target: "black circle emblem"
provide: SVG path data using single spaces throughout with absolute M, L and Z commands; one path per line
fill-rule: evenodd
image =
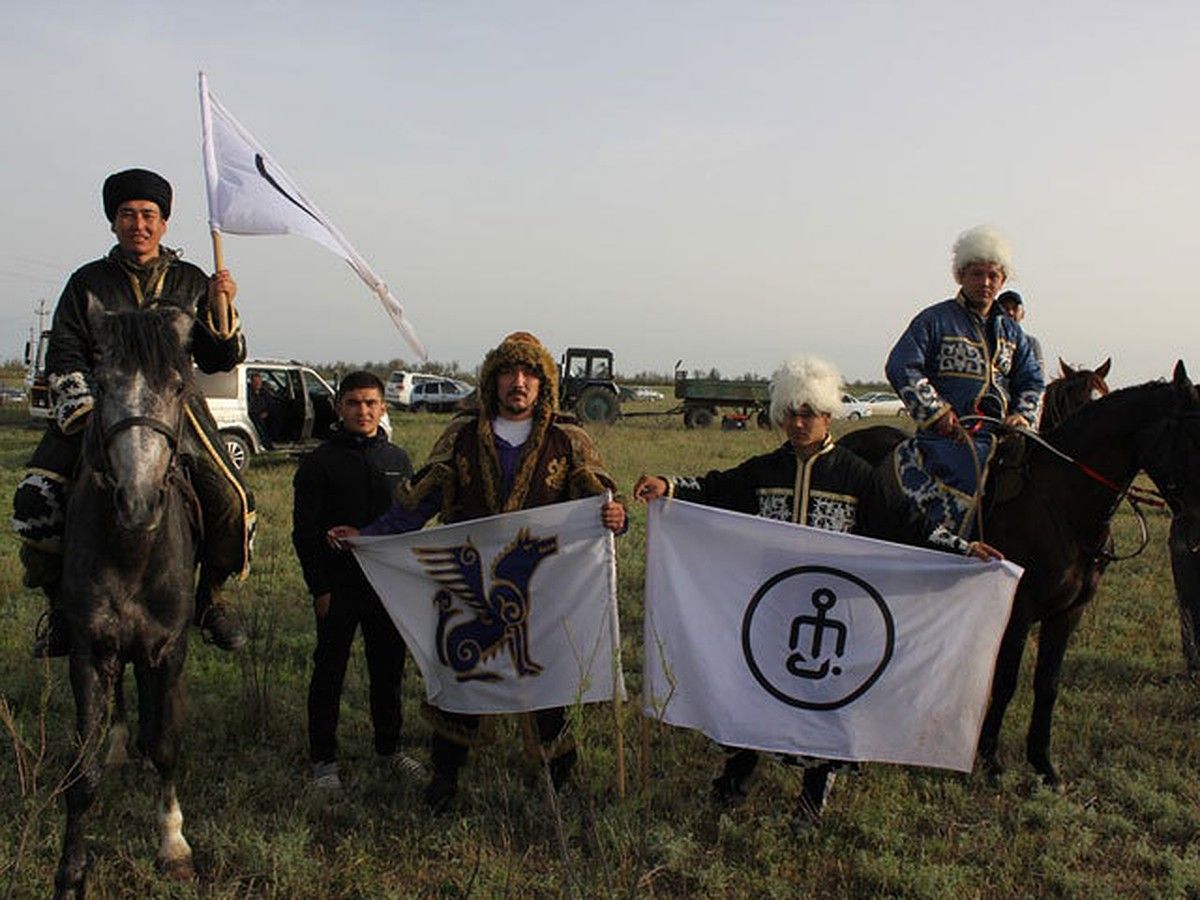
M 756 680 L 774 697 L 794 707 L 816 710 L 834 709 L 847 705 L 867 691 L 883 673 L 893 654 L 895 633 L 893 616 L 880 593 L 862 578 L 839 569 L 816 565 L 790 568 L 771 577 L 756 590 L 743 616 L 742 643 L 745 659 Z

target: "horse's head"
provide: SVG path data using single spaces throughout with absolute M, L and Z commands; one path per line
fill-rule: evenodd
M 177 464 L 178 444 L 183 432 L 185 393 L 192 379 L 187 347 L 193 319 L 183 311 L 170 307 L 123 313 L 106 313 L 95 297 L 89 297 L 88 313 L 100 351 L 100 361 L 93 373 L 99 402 L 89 429 L 89 461 L 98 478 L 111 492 L 118 525 L 127 530 L 150 530 L 159 525 L 166 493 Z
M 1188 376 L 1183 361 L 1178 361 L 1175 367 L 1171 387 L 1171 400 L 1166 416 L 1145 436 L 1142 451 L 1142 466 L 1164 496 L 1174 516 L 1184 521 L 1184 539 L 1194 549 L 1200 542 L 1200 395 Z
M 1059 358 L 1060 377 L 1046 385 L 1039 428 L 1043 433 L 1051 431 L 1060 425 L 1064 419 L 1088 403 L 1101 398 L 1110 392 L 1106 379 L 1111 367 L 1111 357 L 1094 369 L 1074 367 Z

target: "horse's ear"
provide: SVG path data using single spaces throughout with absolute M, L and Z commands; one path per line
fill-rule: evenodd
M 181 310 L 169 306 L 163 310 L 168 319 L 168 323 L 175 332 L 181 347 L 185 349 L 189 346 L 194 318 Z
M 86 295 L 87 305 L 86 312 L 89 323 L 94 331 L 98 330 L 103 321 L 104 317 L 108 315 L 107 311 L 99 299 L 89 290 Z
M 1094 370 L 1095 374 L 1099 376 L 1101 379 L 1105 379 L 1109 373 L 1111 366 L 1111 357 L 1109 357 L 1099 366 Z
M 1174 369 L 1173 378 L 1173 382 L 1177 390 L 1186 401 L 1193 403 L 1197 401 L 1197 392 L 1188 375 L 1184 364 L 1182 360 L 1178 360 Z
M 1075 374 L 1075 370 L 1060 357 L 1059 361 L 1061 377 L 1066 378 L 1070 377 Z

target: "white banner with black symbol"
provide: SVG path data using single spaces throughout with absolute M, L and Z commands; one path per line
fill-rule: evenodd
M 352 539 L 354 555 L 401 633 L 425 680 L 428 701 L 439 709 L 461 713 L 521 712 L 625 697 L 619 654 L 613 534 L 601 525 L 603 495 L 446 526 L 390 536 L 362 536 Z
M 644 714 L 673 725 L 697 729 L 722 744 L 841 760 L 878 761 L 970 771 L 999 646 L 1022 570 L 1015 564 L 991 562 L 784 523 L 673 500 L 652 502 L 648 515 L 645 632 Z

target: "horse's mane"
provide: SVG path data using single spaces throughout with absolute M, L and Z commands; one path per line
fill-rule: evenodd
M 153 385 L 165 385 L 173 372 L 190 382 L 192 369 L 188 361 L 187 348 L 182 344 L 167 312 L 159 310 L 114 313 L 104 316 L 100 337 L 103 362 L 119 370 L 142 372 Z
M 1145 418 L 1152 409 L 1170 401 L 1176 388 L 1161 378 L 1144 383 L 1115 390 L 1103 397 L 1083 405 L 1054 430 L 1055 446 L 1061 446 L 1079 440 L 1087 442 L 1103 441 L 1110 435 L 1126 429 L 1131 418 L 1136 421 Z

